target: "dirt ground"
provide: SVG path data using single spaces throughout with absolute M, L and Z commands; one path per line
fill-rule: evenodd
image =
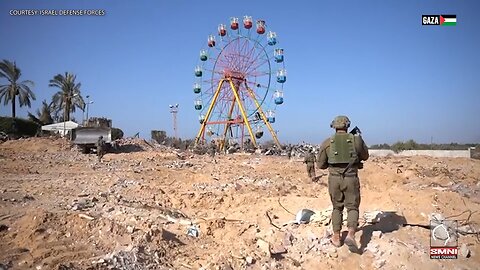
M 405 158 L 389 157 L 371 157 L 360 172 L 362 198 L 360 216 L 382 210 L 375 221 L 361 219 L 357 240 L 362 245 L 360 254 L 350 253 L 347 247 L 334 248 L 329 242 L 331 231 L 328 217 L 331 206 L 326 186 L 327 172 L 317 170 L 318 184 L 308 180 L 305 167 L 301 160 L 289 160 L 284 156 L 266 156 L 254 154 L 218 155 L 215 159 L 142 144 L 132 147 L 128 153 L 110 153 L 99 163 L 94 155 L 84 155 L 61 139 L 34 138 L 0 143 L 0 269 L 379 269 L 480 269 L 480 249 L 476 233 L 480 228 L 480 161 L 471 159 L 418 157 Z M 457 260 L 434 260 L 429 257 L 430 230 L 413 224 L 428 225 L 432 212 L 458 220 L 458 228 L 463 232 L 458 239 L 459 253 Z M 303 208 L 317 212 L 308 224 L 293 224 L 296 213 Z

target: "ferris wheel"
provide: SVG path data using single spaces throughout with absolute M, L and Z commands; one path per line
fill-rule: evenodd
M 269 31 L 264 20 L 253 20 L 251 16 L 244 16 L 241 23 L 237 17 L 231 17 L 229 25 L 219 24 L 215 35 L 209 35 L 206 41 L 206 47 L 200 51 L 198 63 L 194 71 L 196 80 L 193 86 L 195 108 L 199 113 L 200 128 L 196 137 L 196 143 L 203 142 L 208 138 L 220 141 L 220 148 L 224 147 L 226 142 L 236 142 L 242 146 L 246 143 L 250 143 L 257 147 L 257 140 L 263 137 L 265 127 L 270 133 L 275 143 L 280 146 L 276 133 L 272 127 L 275 122 L 275 115 L 277 106 L 283 104 L 283 87 L 287 77 L 284 61 L 284 51 L 279 45 L 276 32 Z

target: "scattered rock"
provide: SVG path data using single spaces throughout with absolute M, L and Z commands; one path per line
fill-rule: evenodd
M 336 252 L 332 252 L 328 254 L 330 255 L 329 256 L 332 258 L 338 258 L 338 254 Z
M 285 246 L 291 246 L 292 244 L 293 239 L 294 241 L 294 236 L 289 232 L 285 232 L 283 238 L 283 240 L 282 241 Z
M 374 263 L 374 267 L 377 269 L 382 268 L 384 265 L 385 267 L 386 261 L 385 259 L 378 259 L 380 260 L 376 260 Z
M 378 246 L 379 248 L 379 245 L 375 243 L 369 242 L 371 243 L 368 243 L 366 248 L 364 249 L 372 253 L 373 254 L 377 254 L 379 251 Z
M 30 195 L 25 195 L 23 198 L 24 201 L 31 201 L 36 199 L 32 196 Z
M 135 227 L 133 226 L 127 226 L 127 232 L 130 234 L 134 233 L 135 229 Z
M 253 257 L 249 256 L 248 255 L 245 259 L 248 265 L 251 265 L 255 263 L 255 259 Z
M 282 254 L 287 253 L 287 249 L 282 245 L 273 245 L 271 250 L 270 251 L 272 255 Z
M 460 249 L 460 254 L 465 258 L 469 258 L 471 254 L 470 255 L 470 251 L 469 249 L 465 243 L 463 243 Z
M 5 231 L 7 231 L 9 228 L 7 225 L 1 224 L 0 225 L 0 232 Z
M 256 243 L 258 248 L 263 252 L 269 256 L 271 255 L 270 250 L 270 244 L 267 242 L 261 239 L 258 239 Z
M 383 234 L 382 233 L 381 231 L 373 231 L 372 236 L 377 238 L 381 238 Z

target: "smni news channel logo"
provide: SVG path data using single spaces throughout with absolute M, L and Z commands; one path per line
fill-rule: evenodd
M 457 20 L 456 15 L 422 15 L 422 25 L 430 25 L 449 26 L 456 26 L 457 22 Z
M 430 259 L 457 259 L 458 255 L 458 234 L 457 232 L 458 224 L 457 220 L 438 220 L 434 219 L 430 221 Z

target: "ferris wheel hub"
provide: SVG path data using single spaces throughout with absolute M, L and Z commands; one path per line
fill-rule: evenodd
M 226 79 L 233 79 L 233 80 L 242 82 L 245 81 L 245 77 L 246 77 L 244 73 L 242 72 L 237 71 L 228 69 L 224 69 L 223 72 L 225 80 Z

